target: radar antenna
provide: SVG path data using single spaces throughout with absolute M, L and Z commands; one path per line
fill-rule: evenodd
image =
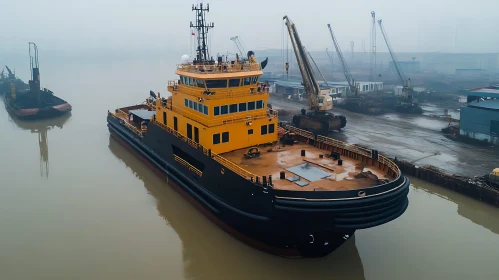
M 208 40 L 208 33 L 209 29 L 214 27 L 214 23 L 206 23 L 206 12 L 209 12 L 209 4 L 206 4 L 206 7 L 203 6 L 203 2 L 198 5 L 193 5 L 191 10 L 196 12 L 196 23 L 191 22 L 190 25 L 191 28 L 197 28 L 197 37 L 196 60 L 197 63 L 206 63 L 211 61 L 207 44 Z

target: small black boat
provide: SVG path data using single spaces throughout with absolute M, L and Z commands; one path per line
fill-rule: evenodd
M 29 43 L 30 49 L 30 57 L 31 79 L 29 82 L 29 91 L 18 91 L 13 83 L 9 84 L 11 88 L 10 93 L 4 93 L 4 101 L 6 108 L 10 111 L 17 117 L 23 119 L 42 119 L 55 117 L 69 112 L 73 109 L 70 104 L 64 100 L 54 95 L 53 92 L 45 88 L 40 88 L 40 75 L 38 59 L 38 50 L 36 44 L 32 43 Z

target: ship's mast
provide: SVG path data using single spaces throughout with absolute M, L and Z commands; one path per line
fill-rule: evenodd
M 203 7 L 203 2 L 198 5 L 193 5 L 191 10 L 196 12 L 196 23 L 191 22 L 190 25 L 191 28 L 197 28 L 197 38 L 196 59 L 197 63 L 206 63 L 210 61 L 210 57 L 208 48 L 207 44 L 208 40 L 208 33 L 209 29 L 214 27 L 214 23 L 206 23 L 206 12 L 209 12 L 209 4 L 206 4 L 206 7 Z

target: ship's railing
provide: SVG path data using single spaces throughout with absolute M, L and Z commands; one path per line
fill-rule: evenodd
M 175 161 L 179 162 L 179 163 L 187 168 L 188 168 L 188 170 L 194 173 L 199 176 L 202 176 L 202 171 L 201 171 L 195 167 L 190 164 L 186 161 L 180 157 L 174 154 L 174 157 Z
M 255 180 L 258 182 L 260 181 L 258 176 L 248 171 L 236 164 L 230 161 L 219 155 L 212 152 L 212 158 L 235 173 L 246 179 L 251 180 Z
M 315 140 L 315 136 L 312 132 L 297 128 L 293 126 L 284 124 L 282 126 L 285 130 L 290 131 L 296 134 L 309 139 L 314 140 Z
M 252 87 L 243 89 L 231 88 L 215 88 L 208 91 L 204 88 L 195 87 L 186 85 L 178 84 L 178 81 L 174 80 L 168 81 L 168 89 L 174 93 L 182 91 L 182 93 L 189 95 L 194 96 L 198 98 L 201 97 L 208 100 L 214 100 L 230 98 L 234 98 L 251 96 L 269 94 L 269 89 L 267 86 L 264 90 L 261 86 L 259 90 L 258 85 L 252 85 Z
M 220 65 L 216 64 L 206 65 L 199 65 L 188 63 L 190 64 L 177 64 L 177 70 L 191 73 L 204 74 L 209 74 L 232 73 L 253 71 L 257 71 L 261 70 L 260 63 L 237 63 L 233 64 L 229 63 L 223 63 Z
M 327 137 L 320 135 L 317 136 L 317 141 L 331 145 L 341 149 L 347 150 L 367 157 L 372 157 L 372 150 L 367 149 L 351 144 L 341 141 Z
M 253 111 L 254 113 L 250 115 L 241 115 L 237 116 L 236 114 L 228 115 L 227 117 L 217 116 L 209 118 L 205 118 L 202 114 L 190 109 L 184 109 L 173 105 L 167 104 L 166 108 L 172 111 L 182 115 L 188 118 L 196 121 L 207 126 L 213 126 L 222 125 L 240 122 L 256 120 L 266 118 L 274 118 L 278 117 L 278 111 L 273 109 L 268 109 L 259 113 L 257 110 Z
M 169 133 L 186 142 L 194 148 L 197 149 L 201 146 L 200 144 L 190 139 L 177 131 L 174 130 L 167 126 L 162 123 L 161 123 L 156 120 L 152 120 L 151 122 L 152 122 L 164 129 L 168 131 Z
M 397 178 L 400 174 L 400 170 L 398 166 L 392 161 L 385 156 L 378 154 L 378 161 L 386 166 L 392 170 L 396 175 Z
M 244 178 L 250 180 L 255 180 L 255 182 L 260 182 L 260 177 L 248 171 L 234 163 L 213 152 L 210 150 L 205 148 L 198 143 L 195 142 L 167 126 L 153 119 L 152 122 L 174 135 L 178 138 L 188 143 L 192 146 L 197 149 L 202 149 L 203 153 L 207 156 L 209 156 L 230 170 Z
M 115 113 L 109 113 L 112 115 L 116 118 L 123 120 L 123 124 L 134 132 L 140 136 L 144 135 L 143 134 L 143 132 L 133 125 L 129 123 L 128 116 L 129 115 L 125 112 L 119 109 L 116 109 Z

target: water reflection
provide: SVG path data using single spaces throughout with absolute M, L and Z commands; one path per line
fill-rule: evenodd
M 499 216 L 499 209 L 495 208 L 484 203 L 449 190 L 442 188 L 437 188 L 433 185 L 428 184 L 415 178 L 411 178 L 411 181 L 414 185 L 414 190 L 421 190 L 429 194 L 434 195 L 455 203 L 457 206 L 457 213 L 461 216 L 469 220 L 475 224 L 479 225 L 487 229 L 496 234 L 499 234 L 499 223 L 496 221 Z
M 142 162 L 112 138 L 109 138 L 109 150 L 127 166 L 144 185 L 148 192 L 155 198 L 158 212 L 175 231 L 178 235 L 182 243 L 182 257 L 184 265 L 185 278 L 190 279 L 330 279 L 365 279 L 363 266 L 355 242 L 355 236 L 330 255 L 324 258 L 314 259 L 286 259 L 274 256 L 255 250 L 232 238 L 210 222 L 184 199 L 174 191 Z
M 51 119 L 36 121 L 24 121 L 16 118 L 12 116 L 10 116 L 9 120 L 14 123 L 20 128 L 26 130 L 30 130 L 30 132 L 38 134 L 38 140 L 40 156 L 40 176 L 43 177 L 48 178 L 49 174 L 49 161 L 48 138 L 48 131 L 55 127 L 62 129 L 66 121 L 70 118 L 71 114 L 70 113 L 60 117 Z

